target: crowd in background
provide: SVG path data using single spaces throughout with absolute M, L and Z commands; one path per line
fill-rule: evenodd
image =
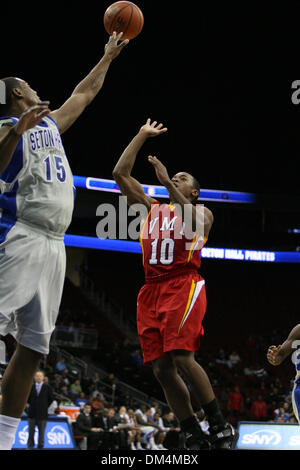
M 49 414 L 60 414 L 59 407 L 76 406 L 82 411 L 73 427 L 80 448 L 85 449 L 107 448 L 140 449 L 160 449 L 176 447 L 181 436 L 179 425 L 173 413 L 166 406 L 157 403 L 165 397 L 158 395 L 158 402 L 147 405 L 138 403 L 134 398 L 117 387 L 120 379 L 146 392 L 151 389 L 151 397 L 158 388 L 150 367 L 143 366 L 139 345 L 128 341 L 124 341 L 111 347 L 107 354 L 102 353 L 101 367 L 111 373 L 101 378 L 97 372 L 91 378 L 82 375 L 72 360 L 61 357 L 56 360 L 50 354 L 44 368 L 46 381 L 52 388 L 55 398 L 49 409 Z M 270 367 L 264 357 L 266 346 L 270 341 L 276 343 L 276 332 L 272 332 L 273 338 L 249 338 L 243 346 L 227 352 L 225 348 L 220 348 L 217 352 L 205 350 L 202 354 L 196 353 L 197 360 L 205 366 L 226 419 L 234 425 L 241 421 L 268 421 L 290 423 L 297 423 L 292 409 L 291 396 L 293 385 L 294 364 L 287 362 L 284 369 Z M 193 404 L 198 413 L 199 421 L 204 432 L 209 432 L 208 427 L 196 398 L 191 392 Z M 115 394 L 114 399 L 107 391 L 112 389 L 114 384 Z M 101 354 L 101 350 L 96 352 L 98 359 Z M 128 364 L 125 371 L 123 364 Z
M 62 305 L 63 310 L 58 319 L 58 324 L 75 328 L 94 328 L 99 330 L 99 340 L 96 350 L 77 351 L 71 348 L 70 353 L 107 372 L 104 377 L 96 374 L 88 378 L 78 370 L 72 359 L 55 358 L 50 355 L 43 367 L 46 376 L 45 380 L 52 387 L 55 398 L 49 409 L 49 414 L 58 414 L 60 408 L 67 405 L 78 406 L 81 410 L 79 422 L 74 425 L 74 434 L 80 436 L 77 443 L 83 448 L 107 447 L 136 448 L 159 448 L 176 446 L 181 435 L 176 419 L 167 406 L 160 404 L 165 401 L 160 385 L 154 377 L 151 366 L 144 366 L 139 342 L 130 340 L 107 321 L 98 310 L 94 311 L 95 315 L 91 316 L 92 308 L 79 291 L 66 282 L 69 293 L 70 302 L 64 301 Z M 291 395 L 295 369 L 289 357 L 282 366 L 276 368 L 267 363 L 266 352 L 270 344 L 280 344 L 289 331 L 265 328 L 268 334 L 251 334 L 239 339 L 233 324 L 232 333 L 228 332 L 224 337 L 227 343 L 223 342 L 211 332 L 205 336 L 200 348 L 195 355 L 197 360 L 205 369 L 209 377 L 223 413 L 227 420 L 236 426 L 239 421 L 266 421 L 292 423 L 296 422 L 291 403 Z M 148 406 L 140 403 L 119 385 L 122 381 L 150 396 Z M 194 409 L 199 411 L 199 419 L 204 432 L 209 432 L 196 397 L 191 393 Z M 152 396 L 158 400 L 159 406 L 155 408 L 152 402 Z M 87 425 L 86 433 L 82 428 L 82 422 Z M 7 348 L 11 353 L 13 348 Z

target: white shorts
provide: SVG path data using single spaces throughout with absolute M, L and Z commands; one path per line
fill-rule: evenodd
M 54 329 L 59 310 L 65 277 L 66 263 L 65 248 L 63 238 L 20 222 L 17 222 L 9 232 L 4 242 L 0 244 L 0 334 L 4 336 L 11 333 L 19 344 L 42 354 L 48 354 L 51 335 Z
M 299 379 L 295 381 L 294 386 L 292 392 L 292 405 L 294 414 L 299 424 L 300 424 L 300 384 L 298 383 L 297 383 Z

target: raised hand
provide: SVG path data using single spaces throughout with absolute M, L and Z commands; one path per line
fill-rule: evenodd
M 31 128 L 35 126 L 47 115 L 51 112 L 48 106 L 49 106 L 50 102 L 48 101 L 43 101 L 29 108 L 24 112 L 23 112 L 13 130 L 19 135 L 22 135 L 26 131 Z
M 275 346 L 273 345 L 269 347 L 267 353 L 267 358 L 270 364 L 274 366 L 280 365 L 280 364 L 282 361 L 281 357 L 277 355 L 281 348 L 281 345 Z
M 154 156 L 148 156 L 148 161 L 153 165 L 158 179 L 161 184 L 165 186 L 167 184 L 171 181 L 170 180 L 166 167 L 162 164 L 160 160 L 156 159 L 158 158 Z
M 157 121 L 153 121 L 152 124 L 150 118 L 148 118 L 145 124 L 141 127 L 140 132 L 141 133 L 145 134 L 148 137 L 154 137 L 166 132 L 168 130 L 167 129 L 165 126 L 164 128 L 162 123 L 158 124 L 157 125 Z
M 105 55 L 109 57 L 112 60 L 116 58 L 124 47 L 129 43 L 129 40 L 127 39 L 119 43 L 122 37 L 123 33 L 124 32 L 122 32 L 118 34 L 114 31 L 112 35 L 109 37 L 109 41 L 108 42 L 105 46 Z

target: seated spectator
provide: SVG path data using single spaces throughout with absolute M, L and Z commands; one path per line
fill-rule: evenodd
M 253 373 L 256 377 L 261 378 L 267 376 L 268 374 L 264 368 L 257 364 L 254 368 L 253 371 Z
M 261 395 L 259 395 L 257 399 L 252 403 L 251 410 L 251 414 L 254 419 L 259 421 L 263 421 L 267 419 L 267 404 L 265 400 L 264 401 Z
M 157 426 L 157 430 L 154 436 L 154 438 L 157 448 L 161 450 L 166 450 L 166 449 L 163 445 L 164 440 L 169 429 L 165 427 L 162 419 L 161 414 L 158 410 L 151 418 L 152 419 L 155 426 Z
M 48 415 L 57 415 L 59 413 L 58 402 L 58 401 L 54 399 L 52 403 L 50 405 L 48 409 Z
M 170 430 L 180 431 L 180 427 L 179 426 L 176 418 L 173 412 L 170 411 L 164 415 L 162 419 L 163 419 L 163 421 L 164 427 L 169 429 Z
M 159 408 L 159 403 L 155 401 L 153 403 L 152 401 L 151 409 L 151 413 L 153 417 L 154 415 L 158 410 Z
M 118 417 L 123 424 L 128 424 L 129 418 L 126 407 L 125 406 L 121 406 L 119 409 L 118 413 Z
M 69 371 L 68 369 L 63 369 L 61 372 L 61 382 L 65 385 L 69 387 L 70 386 Z
M 140 424 L 144 424 L 147 420 L 146 412 L 147 408 L 146 406 L 142 404 L 135 410 L 135 414 L 137 418 L 137 422 Z
M 74 406 L 74 403 L 72 399 L 71 400 L 71 395 L 69 391 L 67 386 L 65 385 L 63 385 L 60 389 L 60 393 L 62 397 L 61 404 L 61 405 L 66 406 Z
M 112 408 L 100 410 L 99 408 L 95 413 L 97 414 L 98 423 L 102 423 L 104 431 L 102 438 L 102 442 L 101 449 L 106 450 L 112 450 L 122 448 L 127 448 L 127 439 L 125 443 L 125 434 L 122 430 L 122 426 L 120 426 L 120 421 L 118 417 L 116 417 L 115 409 Z
M 218 355 L 216 359 L 216 363 L 226 364 L 227 366 L 227 358 L 225 352 L 223 348 L 220 348 L 219 351 Z
M 244 399 L 243 396 L 240 391 L 240 388 L 236 385 L 233 390 L 229 395 L 228 407 L 230 418 L 231 416 L 231 421 L 234 425 L 238 421 L 243 410 Z
M 267 401 L 268 403 L 272 403 L 273 402 L 278 403 L 281 401 L 282 397 L 282 396 L 279 391 L 279 389 L 271 384 L 271 389 L 269 393 L 268 392 Z
M 164 429 L 168 430 L 167 431 L 164 441 L 164 447 L 171 450 L 175 450 L 183 448 L 185 439 L 184 435 L 180 428 L 177 420 L 173 412 L 169 411 L 169 412 L 164 414 L 162 420 L 163 418 Z
M 77 367 L 73 358 L 71 358 L 68 360 L 67 367 L 69 375 L 73 380 L 79 378 L 80 376 L 78 367 Z
M 289 416 L 293 414 L 292 403 L 287 401 L 284 401 L 283 406 L 283 407 L 285 411 Z
M 293 423 L 298 424 L 298 422 L 295 416 L 293 414 L 291 417 L 290 415 L 289 422 L 295 424 Z
M 56 393 L 60 393 L 60 391 L 62 384 L 61 376 L 58 374 L 56 374 L 54 378 L 54 380 L 51 385 L 52 385 L 53 391 Z
M 91 405 L 92 405 L 93 410 L 104 409 L 105 407 L 105 406 L 101 398 L 101 396 L 99 392 L 92 401 Z
M 229 357 L 228 364 L 230 367 L 234 367 L 235 366 L 241 361 L 241 359 L 237 352 L 233 350 Z
M 104 395 L 100 389 L 96 389 L 98 390 L 94 390 L 92 394 L 93 399 L 97 397 L 105 404 L 106 402 L 105 396 Z
M 109 373 L 105 380 L 105 382 L 109 384 L 111 386 L 116 385 L 117 383 L 117 379 L 114 373 Z
M 84 407 L 84 406 L 88 401 L 86 397 L 84 392 L 80 392 L 79 397 L 77 397 L 75 401 L 75 405 L 79 407 L 81 411 Z
M 90 404 L 86 403 L 83 409 L 80 413 L 77 418 L 75 427 L 76 431 L 76 434 L 84 436 L 87 439 L 83 439 L 83 442 L 80 447 L 81 450 L 97 450 L 101 435 L 103 429 L 99 427 L 92 427 L 92 419 L 91 414 L 92 408 Z
M 244 373 L 244 375 L 248 376 L 255 375 L 254 372 L 254 370 L 252 366 L 250 365 L 249 365 L 245 367 L 243 371 Z
M 101 387 L 101 382 L 100 378 L 99 373 L 95 372 L 92 377 L 91 380 L 91 384 L 95 385 L 96 389 Z
M 80 381 L 81 380 L 77 379 L 71 384 L 70 388 L 70 392 L 75 396 L 80 396 L 78 395 L 82 392 L 82 388 L 80 382 Z
M 274 421 L 277 422 L 289 422 L 290 416 L 290 414 L 286 412 L 286 411 L 283 406 L 278 409 L 275 415 Z
M 137 420 L 133 409 L 129 409 L 128 412 L 128 441 L 131 450 L 144 450 L 141 444 L 141 430 L 137 422 Z
M 127 410 L 125 406 L 121 406 L 115 416 L 118 423 L 118 429 L 120 433 L 120 446 L 124 448 L 125 447 L 126 448 L 129 444 L 129 416 L 127 412 Z
M 135 412 L 137 422 L 140 427 L 142 434 L 142 442 L 146 444 L 147 449 L 157 450 L 154 438 L 155 433 L 157 426 L 155 426 L 153 422 L 150 421 L 151 412 L 151 408 L 147 408 L 145 405 L 141 405 Z
M 55 366 L 55 371 L 60 373 L 61 372 L 66 369 L 67 369 L 66 362 L 64 358 L 63 356 L 59 361 L 58 360 Z

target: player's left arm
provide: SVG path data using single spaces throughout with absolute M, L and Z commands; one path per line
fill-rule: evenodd
M 117 35 L 115 31 L 109 38 L 108 42 L 105 46 L 105 51 L 103 56 L 99 62 L 83 80 L 77 85 L 69 99 L 58 109 L 52 112 L 50 115 L 56 122 L 61 134 L 67 130 L 77 119 L 96 96 L 102 87 L 107 73 L 112 61 L 118 56 L 123 48 L 128 44 L 129 40 L 120 41 L 123 33 Z
M 168 172 L 166 168 L 158 158 L 154 156 L 148 156 L 148 160 L 154 167 L 157 177 L 161 184 L 165 186 L 168 191 L 171 198 L 175 203 L 179 204 L 184 212 L 185 216 L 192 221 L 192 228 L 193 232 L 200 233 L 207 239 L 214 220 L 213 214 L 207 207 L 203 206 L 203 211 L 198 209 L 192 204 L 190 200 L 185 197 L 177 188 L 169 177 Z
M 292 352 L 294 347 L 294 341 L 300 341 L 300 323 L 292 329 L 287 338 L 282 345 L 277 346 L 273 345 L 268 348 L 267 354 L 267 358 L 270 364 L 277 366 L 281 364 Z

